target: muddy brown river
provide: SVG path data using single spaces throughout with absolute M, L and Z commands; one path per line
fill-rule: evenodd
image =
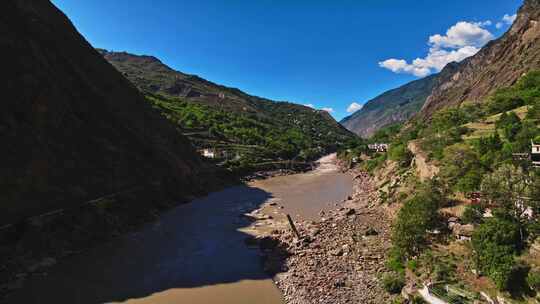
M 276 201 L 283 207 L 280 212 L 309 219 L 317 218 L 320 210 L 330 208 L 350 195 L 352 191 L 352 179 L 347 175 L 338 172 L 333 164 L 333 155 L 322 159 L 320 168 L 309 173 L 273 178 L 223 190 L 178 207 L 162 215 L 158 221 L 147 225 L 137 232 L 61 262 L 49 269 L 48 273 L 28 279 L 20 289 L 9 296 L 4 303 L 100 303 L 235 304 L 283 304 L 282 296 L 270 277 L 263 272 L 258 250 L 248 248 L 244 242 L 251 222 L 241 215 L 253 211 L 269 201 Z

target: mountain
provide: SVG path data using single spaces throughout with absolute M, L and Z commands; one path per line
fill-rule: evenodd
M 208 168 L 201 161 L 189 141 L 178 132 L 176 128 L 151 107 L 137 89 L 107 62 L 77 31 L 67 17 L 48 0 L 10 0 L 1 2 L 2 13 L 0 17 L 0 43 L 5 60 L 1 68 L 7 77 L 3 81 L 2 99 L 3 109 L 0 114 L 0 137 L 2 141 L 0 152 L 0 202 L 2 206 L 0 225 L 60 208 L 69 208 L 104 195 L 135 188 L 154 188 L 172 198 L 179 199 L 199 192 L 207 179 L 203 177 Z
M 407 84 L 399 88 L 387 92 L 370 101 L 359 111 L 341 121 L 346 128 L 363 137 L 369 137 L 376 131 L 385 126 L 406 121 L 419 111 L 419 118 L 429 119 L 433 113 L 443 108 L 458 105 L 465 101 L 476 102 L 482 102 L 497 89 L 511 86 L 521 77 L 528 72 L 540 68 L 540 0 L 526 0 L 519 11 L 515 22 L 507 33 L 500 38 L 490 42 L 475 55 L 459 63 L 449 63 L 440 73 Z
M 374 134 L 377 130 L 389 125 L 405 122 L 421 109 L 426 99 L 435 85 L 438 75 L 432 75 L 425 78 L 408 83 L 398 88 L 386 92 L 367 102 L 362 109 L 343 119 L 340 123 L 349 130 L 363 137 L 369 137 Z
M 143 56 L 120 52 L 115 52 L 98 49 L 100 53 L 128 79 L 144 93 L 153 104 L 182 129 L 199 148 L 218 145 L 226 149 L 234 149 L 237 154 L 239 148 L 246 150 L 252 163 L 262 161 L 261 156 L 268 160 L 295 158 L 301 154 L 307 158 L 312 158 L 333 150 L 339 145 L 355 136 L 333 119 L 327 112 L 288 102 L 278 102 L 246 94 L 238 89 L 222 86 L 193 75 L 189 75 L 172 69 L 153 56 Z M 202 135 L 199 131 L 210 131 Z
M 197 76 L 185 74 L 174 70 L 163 63 L 158 58 L 151 56 L 140 56 L 124 52 L 116 52 L 97 49 L 101 54 L 127 78 L 144 93 L 158 94 L 164 96 L 185 98 L 200 103 L 211 106 L 224 106 L 226 110 L 241 111 L 254 113 L 258 111 L 255 104 L 257 98 L 246 94 L 237 89 L 229 88 L 212 83 Z
M 443 69 L 444 76 L 439 79 L 427 100 L 420 113 L 420 117 L 428 119 L 438 110 L 446 107 L 460 105 L 463 101 L 482 102 L 488 96 L 497 89 L 510 86 L 526 73 L 540 68 L 540 0 L 526 0 L 517 15 L 517 19 L 507 33 L 500 38 L 490 42 L 480 50 L 477 54 L 462 61 L 455 70 L 453 66 Z

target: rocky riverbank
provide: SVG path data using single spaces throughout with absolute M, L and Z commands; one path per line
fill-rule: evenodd
M 267 179 L 280 176 L 284 176 L 302 173 L 304 173 L 312 170 L 312 166 L 307 166 L 293 169 L 280 169 L 265 171 L 258 171 L 242 177 L 241 180 L 244 182 L 250 182 Z
M 346 303 L 388 303 L 391 297 L 383 290 L 379 280 L 385 271 L 385 257 L 390 247 L 390 220 L 386 210 L 379 203 L 378 195 L 370 176 L 353 170 L 349 173 L 354 174 L 354 194 L 334 211 L 321 212 L 321 220 L 296 222 L 300 238 L 296 237 L 291 229 L 273 231 L 272 235 L 261 242 L 261 249 L 265 258 L 265 270 L 275 275 L 276 285 L 282 290 L 286 302 L 292 304 L 325 303 L 333 304 Z

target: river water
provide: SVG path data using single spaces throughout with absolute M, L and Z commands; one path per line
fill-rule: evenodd
M 33 276 L 24 283 L 23 287 L 6 299 L 6 303 L 101 303 L 234 304 L 283 304 L 282 296 L 269 276 L 262 271 L 259 252 L 246 246 L 244 242 L 254 225 L 242 215 L 258 209 L 270 201 L 277 202 L 282 208 L 273 213 L 289 213 L 293 216 L 316 219 L 321 209 L 328 209 L 352 193 L 352 181 L 349 176 L 338 172 L 332 163 L 335 156 L 322 158 L 320 169 L 307 173 L 273 178 L 227 189 L 178 207 L 162 215 L 159 220 L 144 227 L 137 232 L 61 262 L 49 269 L 47 274 Z M 274 224 L 270 221 L 265 224 L 270 228 Z

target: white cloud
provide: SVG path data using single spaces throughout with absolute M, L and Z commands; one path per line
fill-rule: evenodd
M 503 28 L 506 25 L 512 25 L 515 21 L 517 17 L 517 14 L 511 15 L 506 14 L 502 17 L 501 21 L 496 23 L 496 28 L 499 29 Z
M 474 23 L 482 27 L 489 26 L 491 26 L 493 24 L 491 20 L 485 20 L 487 21 L 478 22 Z
M 379 62 L 379 66 L 390 70 L 396 73 L 403 73 L 412 74 L 418 77 L 424 77 L 434 72 L 438 72 L 450 62 L 458 62 L 477 53 L 483 45 L 494 38 L 493 34 L 483 27 L 493 24 L 491 21 L 477 22 L 474 23 L 461 21 L 457 23 L 446 31 L 445 35 L 436 34 L 429 37 L 430 51 L 424 58 L 418 58 L 409 63 L 403 59 L 396 59 L 394 58 Z
M 488 30 L 484 29 L 482 23 L 471 23 L 461 21 L 447 30 L 446 35 L 443 36 L 439 34 L 434 35 L 429 38 L 429 42 L 433 47 L 442 48 L 457 48 L 469 46 L 481 47 L 494 38 L 494 36 Z
M 412 64 L 407 63 L 404 59 L 396 59 L 392 58 L 381 62 L 379 62 L 379 66 L 390 70 L 395 73 L 403 73 L 412 74 L 419 77 L 423 77 L 429 75 L 432 71 L 428 68 L 419 66 L 415 66 L 414 63 Z M 421 59 L 416 59 L 419 60 Z
M 511 15 L 505 14 L 502 19 L 502 21 L 509 25 L 513 24 L 515 21 L 517 17 L 517 14 Z
M 330 107 L 322 107 L 324 108 L 320 108 L 320 110 L 325 111 L 329 113 L 333 113 L 334 111 L 334 109 Z M 307 104 L 304 104 L 304 106 L 314 109 L 316 109 L 319 107 L 315 107 L 315 105 L 311 103 Z
M 348 114 L 349 113 L 353 113 L 359 111 L 361 108 L 362 110 L 363 105 L 356 102 L 352 102 L 347 109 Z

